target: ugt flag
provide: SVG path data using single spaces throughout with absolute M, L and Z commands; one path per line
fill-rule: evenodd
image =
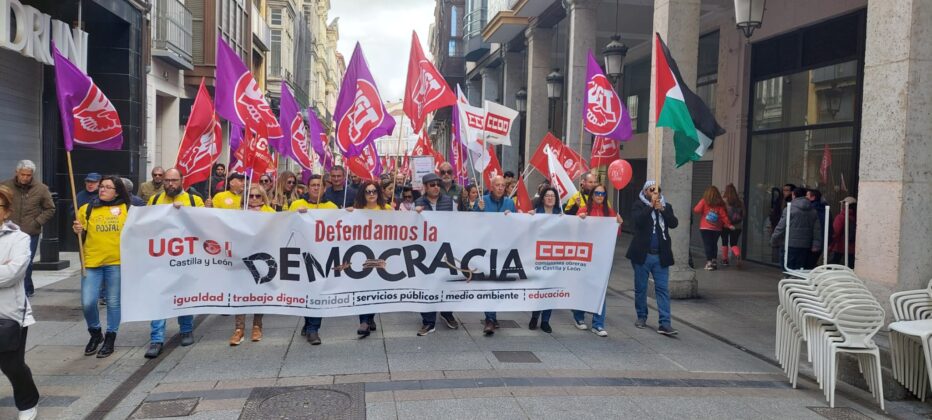
M 65 147 L 68 152 L 72 151 L 75 144 L 92 148 L 106 150 L 120 150 L 123 142 L 122 127 L 118 114 L 110 101 L 89 77 L 60 53 L 53 43 L 56 92 L 61 121 Z
M 378 180 L 382 173 L 383 169 L 374 143 L 371 143 L 362 150 L 362 153 L 352 157 L 348 157 L 345 161 L 346 166 L 349 171 L 363 179 Z
M 186 189 L 193 185 L 206 180 L 210 177 L 210 167 L 219 157 L 222 147 L 222 130 L 209 94 L 202 79 L 198 92 L 191 110 L 189 119 L 184 131 L 183 138 L 179 146 L 179 150 L 175 167 L 179 169 L 184 176 L 183 188 Z
M 299 107 L 297 102 L 290 91 L 286 83 L 282 83 L 281 88 L 280 119 L 280 125 L 283 129 L 284 139 L 279 143 L 281 147 L 278 151 L 290 157 L 303 168 L 310 170 L 313 168 L 308 130 L 299 111 Z
M 586 91 L 583 102 L 583 120 L 585 130 L 597 136 L 601 136 L 611 139 L 622 141 L 629 139 L 632 133 L 631 123 L 629 114 L 611 83 L 603 73 L 591 50 L 588 50 L 588 57 Z
M 714 138 L 726 132 L 716 121 L 708 106 L 694 93 L 687 87 L 669 50 L 659 35 L 656 34 L 655 42 L 656 70 L 656 127 L 667 127 L 674 130 L 675 161 L 677 168 L 690 161 L 699 160 L 712 143 Z
M 333 155 L 329 146 L 329 139 L 320 122 L 316 114 L 311 107 L 307 109 L 309 128 L 309 135 L 310 143 L 316 154 L 320 163 L 325 171 L 329 172 L 333 165 L 334 159 Z
M 336 143 L 345 157 L 349 158 L 359 155 L 378 138 L 389 135 L 393 132 L 395 121 L 389 114 L 382 101 L 376 85 L 367 65 L 360 46 L 357 42 L 343 79 L 339 96 L 337 100 L 334 115 Z
M 412 40 L 403 107 L 404 112 L 411 121 L 414 132 L 419 132 L 428 114 L 438 109 L 452 105 L 456 102 L 456 98 L 442 76 L 433 65 L 425 56 L 421 48 L 416 32 L 412 32 Z
M 277 143 L 283 136 L 282 129 L 274 114 L 265 99 L 255 79 L 240 58 L 219 36 L 217 41 L 216 78 L 215 99 L 218 114 L 234 125 L 245 128 L 250 127 L 256 130 L 268 133 L 268 138 L 272 140 L 276 149 L 281 150 Z

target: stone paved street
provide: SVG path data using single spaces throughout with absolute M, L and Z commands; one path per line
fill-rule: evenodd
M 187 414 L 193 419 L 269 418 L 277 413 L 259 401 L 249 402 L 250 397 L 299 390 L 279 399 L 278 410 L 308 400 L 299 412 L 317 414 L 342 410 L 351 414 L 340 418 L 398 419 L 647 418 L 824 418 L 810 407 L 828 407 L 819 388 L 810 380 L 802 380 L 798 389 L 791 388 L 778 368 L 751 353 L 772 357 L 775 271 L 751 264 L 739 271 L 733 268 L 712 273 L 700 272 L 700 289 L 707 287 L 704 299 L 673 302 L 674 324 L 680 331 L 678 338 L 663 337 L 651 329 L 638 330 L 633 325 L 633 296 L 630 266 L 620 253 L 616 258 L 608 298 L 607 339 L 574 328 L 569 311 L 555 311 L 552 334 L 527 330 L 528 313 L 499 313 L 503 326 L 492 338 L 482 336 L 479 313 L 456 313 L 464 327 L 453 331 L 439 324 L 436 333 L 418 338 L 419 316 L 407 312 L 378 315 L 378 330 L 369 339 L 356 339 L 356 317 L 325 319 L 321 332 L 323 346 L 310 346 L 299 333 L 300 321 L 297 317 L 266 316 L 263 341 L 231 347 L 227 344 L 234 319 L 216 315 L 196 317 L 195 346 L 179 347 L 175 337 L 161 357 L 150 362 L 143 358 L 149 328 L 146 323 L 122 324 L 116 353 L 106 360 L 82 356 L 87 334 L 78 306 L 78 278 L 74 276 L 43 286 L 33 299 L 39 323 L 30 329 L 27 358 L 43 395 L 40 418 L 155 418 Z M 863 390 L 841 385 L 833 416 L 850 415 L 884 418 Z M 887 401 L 887 416 L 899 418 L 927 418 L 932 408 L 914 401 Z M 0 389 L 0 418 L 14 416 L 10 387 L 5 381 Z M 177 335 L 177 324 L 171 321 L 168 334 Z M 656 327 L 655 311 L 648 325 Z M 307 391 L 307 386 L 330 386 Z M 686 324 L 714 333 L 714 337 Z

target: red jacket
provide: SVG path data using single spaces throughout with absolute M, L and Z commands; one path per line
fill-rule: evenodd
M 829 251 L 844 254 L 844 242 L 845 220 L 843 213 L 839 213 L 834 218 L 832 226 L 833 237 Z M 851 232 L 849 239 L 848 251 L 851 255 L 855 253 L 855 238 L 853 234 L 855 232 Z M 856 219 L 856 212 L 851 210 L 849 217 L 849 229 L 853 229 L 855 227 Z
M 693 212 L 700 215 L 700 230 L 707 230 L 720 231 L 724 228 L 722 227 L 729 228 L 733 225 L 728 217 L 726 207 L 724 206 L 712 207 L 708 205 L 704 199 L 701 199 L 694 208 Z M 707 220 L 706 215 L 710 212 L 715 212 L 718 216 L 718 221 L 713 223 Z

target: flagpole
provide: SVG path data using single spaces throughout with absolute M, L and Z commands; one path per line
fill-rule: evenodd
M 654 153 L 656 161 L 654 168 L 655 175 L 654 179 L 657 185 L 661 185 L 662 149 L 663 143 L 662 141 L 663 137 L 662 128 L 655 126 L 654 137 L 655 148 Z
M 404 118 L 405 114 L 403 112 L 400 119 L 399 127 L 398 140 L 396 145 L 398 150 L 400 151 L 402 142 L 403 126 Z M 391 181 L 392 185 L 396 182 L 397 176 L 398 167 L 400 166 L 400 162 L 396 162 L 395 166 L 392 172 L 392 177 Z M 395 203 L 394 201 L 395 197 L 394 191 L 392 191 L 391 204 L 390 204 L 394 209 Z
M 72 203 L 75 210 L 76 218 L 79 210 L 77 203 L 75 181 L 71 155 L 71 151 L 66 151 L 67 163 L 68 168 L 70 185 L 72 194 Z M 77 235 L 79 250 L 79 258 L 81 267 L 82 277 L 86 276 L 83 242 L 79 233 Z

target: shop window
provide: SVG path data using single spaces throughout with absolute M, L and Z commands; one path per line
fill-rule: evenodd
M 758 81 L 754 84 L 753 130 L 765 130 L 853 121 L 856 112 L 857 92 L 857 75 L 858 63 L 856 60 Z

